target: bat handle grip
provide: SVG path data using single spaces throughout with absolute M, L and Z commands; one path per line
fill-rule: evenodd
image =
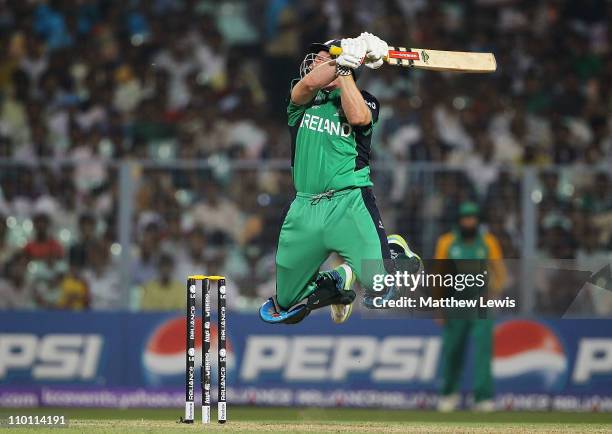
M 329 50 L 329 54 L 333 56 L 337 56 L 341 54 L 342 52 L 342 48 L 334 45 L 332 45 Z M 387 59 L 388 57 L 389 56 L 385 56 L 384 59 Z
M 341 54 L 342 52 L 342 48 L 334 45 L 332 45 L 329 50 L 329 54 L 335 56 L 337 56 Z

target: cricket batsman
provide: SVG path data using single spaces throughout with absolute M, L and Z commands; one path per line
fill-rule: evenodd
M 358 37 L 311 44 L 300 69 L 300 79 L 293 80 L 287 110 L 288 124 L 291 135 L 291 166 L 296 195 L 284 215 L 279 237 L 276 258 L 276 295 L 265 302 L 260 309 L 260 316 L 265 322 L 294 324 L 305 318 L 312 310 L 331 306 L 331 316 L 334 322 L 341 323 L 349 319 L 356 294 L 351 287 L 357 277 L 366 291 L 363 302 L 366 307 L 373 307 L 373 296 L 395 297 L 394 287 L 382 294 L 371 294 L 373 274 L 388 272 L 388 261 L 397 257 L 415 259 L 420 265 L 420 258 L 410 250 L 405 240 L 399 235 L 387 236 L 374 197 L 370 175 L 371 138 L 379 113 L 379 103 L 375 97 L 357 87 L 356 82 L 363 67 L 378 69 L 389 49 L 386 42 L 369 33 L 363 33 Z M 322 273 L 319 269 L 331 252 L 336 252 L 345 262 L 336 268 Z M 343 52 L 334 59 L 329 52 L 331 46 L 340 46 Z

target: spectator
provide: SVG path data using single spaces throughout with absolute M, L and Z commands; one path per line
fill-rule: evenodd
M 63 257 L 63 248 L 59 242 L 50 235 L 51 227 L 51 219 L 49 215 L 43 212 L 40 212 L 33 216 L 34 235 L 33 239 L 26 244 L 24 248 L 24 252 L 29 260 L 33 260 L 54 261 Z
M 207 259 L 205 255 L 207 244 L 206 234 L 204 230 L 201 226 L 195 226 L 186 236 L 186 247 L 178 252 L 176 261 L 179 265 L 175 269 L 175 280 L 184 280 L 188 275 L 195 274 L 206 274 L 208 271 L 208 266 Z
M 161 251 L 172 252 L 176 252 L 180 250 L 181 246 L 183 246 L 186 240 L 182 225 L 181 216 L 178 212 L 171 212 L 165 219 L 165 233 L 160 247 Z
M 188 40 L 175 40 L 169 49 L 163 50 L 154 60 L 156 66 L 169 74 L 169 94 L 171 95 L 168 108 L 183 108 L 188 104 L 190 95 L 187 91 L 186 80 L 189 74 L 195 70 L 196 66 L 190 53 L 192 53 L 192 47 Z
M 142 291 L 141 305 L 141 309 L 146 310 L 175 310 L 184 309 L 185 303 L 185 288 L 184 279 L 180 280 L 174 279 L 174 258 L 169 254 L 165 253 L 160 255 L 158 262 L 158 277 L 144 284 Z
M 8 234 L 7 217 L 0 212 L 0 268 L 12 257 L 15 251 L 15 247 L 10 244 L 8 238 Z
M 142 231 L 140 242 L 138 246 L 138 258 L 132 266 L 132 284 L 136 286 L 142 285 L 152 279 L 156 274 L 156 270 L 161 239 L 161 231 L 160 224 L 156 221 L 151 221 L 147 223 Z
M 0 279 L 0 309 L 29 309 L 35 307 L 34 295 L 30 286 L 26 280 L 27 268 L 28 261 L 26 256 L 22 253 L 17 253 L 1 268 Z
M 92 309 L 120 309 L 126 307 L 127 296 L 122 290 L 116 268 L 111 265 L 109 254 L 109 246 L 102 241 L 96 244 L 88 257 L 89 261 L 83 275 L 90 291 L 90 305 Z
M 96 234 L 96 219 L 94 215 L 89 213 L 85 213 L 80 216 L 78 225 L 79 227 L 79 240 L 73 245 L 70 248 L 69 256 L 72 263 L 77 267 L 82 268 L 89 262 L 89 253 L 97 246 L 98 240 Z
M 195 205 L 193 209 L 193 214 L 194 222 L 205 227 L 207 232 L 217 239 L 227 238 L 236 242 L 241 241 L 242 233 L 243 229 L 242 224 L 242 214 L 236 204 L 230 199 L 222 194 L 219 185 L 213 182 L 207 182 L 205 185 L 205 195 L 203 200 Z
M 87 282 L 81 275 L 79 268 L 82 264 L 82 257 L 76 252 L 71 251 L 69 261 L 69 267 L 67 272 L 60 281 L 59 286 L 60 294 L 57 302 L 56 307 L 60 309 L 81 310 L 90 308 L 90 300 L 89 287 Z M 98 247 L 93 244 L 89 247 Z
M 612 190 L 611 183 L 612 181 L 607 173 L 603 172 L 596 173 L 596 175 L 591 189 L 584 196 L 585 201 L 584 205 L 586 209 L 591 211 L 594 213 L 602 213 L 612 211 Z

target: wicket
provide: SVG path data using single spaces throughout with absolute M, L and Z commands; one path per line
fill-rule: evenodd
M 211 312 L 210 281 L 217 281 L 218 299 L 218 328 L 217 332 L 218 344 L 218 423 L 225 423 L 227 419 L 226 388 L 227 375 L 226 366 L 226 291 L 225 276 L 190 275 L 187 279 L 186 340 L 186 397 L 184 423 L 193 423 L 195 416 L 195 378 L 196 304 L 197 282 L 201 281 L 202 293 L 202 358 L 200 370 L 201 374 L 202 408 L 202 424 L 211 423 L 211 358 L 210 354 L 211 342 Z

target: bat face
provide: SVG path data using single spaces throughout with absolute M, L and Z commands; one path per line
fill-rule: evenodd
M 463 52 L 434 50 L 415 48 L 407 49 L 403 47 L 394 48 L 390 47 L 388 54 L 385 60 L 391 65 L 396 65 L 406 67 L 412 67 L 433 70 L 457 72 L 487 73 L 496 71 L 496 60 L 492 53 Z

